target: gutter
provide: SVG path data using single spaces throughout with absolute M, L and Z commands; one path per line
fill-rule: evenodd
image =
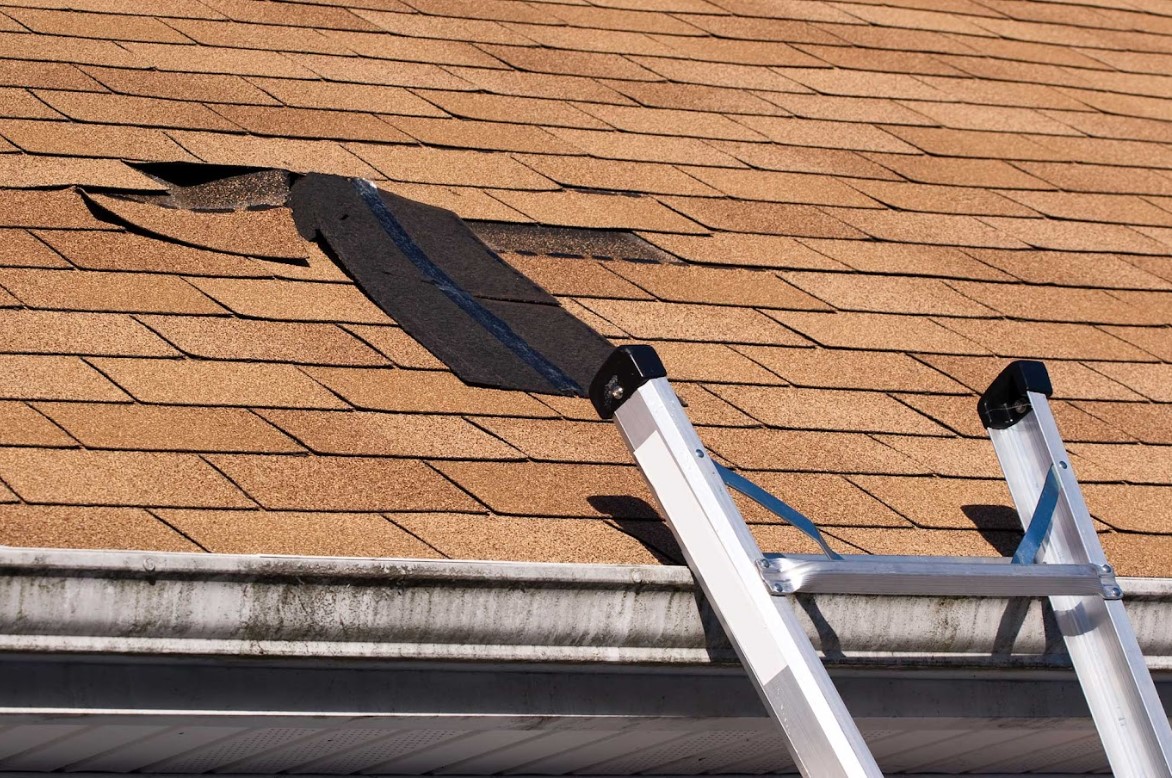
M 2 548 L 0 552 L 0 652 L 177 656 L 470 661 L 485 662 L 647 664 L 701 667 L 736 664 L 736 657 L 685 567 L 224 555 Z M 1041 601 L 939 597 L 888 597 L 802 594 L 792 600 L 811 639 L 831 667 L 870 669 L 901 667 L 1058 668 L 1070 666 L 1061 640 Z M 1172 672 L 1172 579 L 1120 579 L 1129 613 L 1151 670 Z

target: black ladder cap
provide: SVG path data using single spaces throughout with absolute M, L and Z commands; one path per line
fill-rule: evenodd
M 590 385 L 589 396 L 600 418 L 611 419 L 617 409 L 645 383 L 656 378 L 666 377 L 666 371 L 656 351 L 649 345 L 637 344 L 621 346 L 615 349 L 605 361 Z
M 1045 364 L 1039 361 L 1019 360 L 1008 365 L 990 385 L 978 402 L 978 413 L 984 426 L 991 429 L 1005 429 L 1011 427 L 1027 415 L 1031 409 L 1027 393 L 1034 392 L 1050 397 L 1053 392 L 1051 383 Z

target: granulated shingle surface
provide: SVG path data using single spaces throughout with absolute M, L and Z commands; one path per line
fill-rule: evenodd
M 681 561 L 618 434 L 582 400 L 468 386 L 369 300 L 321 248 L 301 239 L 283 207 L 193 213 L 133 199 L 166 187 L 132 162 L 194 162 L 347 174 L 471 218 L 547 230 L 505 258 L 607 338 L 655 344 L 712 455 L 743 469 L 828 526 L 829 541 L 844 550 L 986 554 L 1011 545 L 1016 523 L 974 409 L 977 396 L 1011 358 L 1046 360 L 1055 388 L 1053 407 L 1114 565 L 1125 574 L 1172 576 L 1172 463 L 1172 150 L 1166 8 L 1002 2 L 847 4 L 677 0 L 655 4 L 438 0 L 312 4 L 267 0 L 154 3 L 0 3 L 0 543 L 256 553 L 357 554 L 594 562 Z M 775 550 L 812 550 L 799 534 L 746 505 L 761 543 Z

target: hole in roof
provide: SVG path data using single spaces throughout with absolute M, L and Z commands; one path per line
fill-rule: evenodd
M 557 227 L 480 221 L 468 222 L 472 231 L 484 242 L 497 251 L 567 257 L 585 257 L 601 259 L 620 259 L 632 261 L 674 263 L 680 260 L 629 231 Z
M 95 215 L 134 231 L 187 245 L 258 258 L 305 263 L 313 240 L 376 305 L 469 385 L 584 397 L 594 373 L 614 348 L 610 342 L 563 308 L 548 292 L 509 265 L 455 213 L 381 190 L 365 180 L 318 174 L 293 174 L 288 171 L 176 163 L 137 165 L 139 170 L 166 186 L 166 193 L 82 192 Z M 532 252 L 618 256 L 644 261 L 662 261 L 667 255 L 631 233 L 580 230 L 518 231 L 497 225 L 484 229 L 492 240 L 524 244 Z

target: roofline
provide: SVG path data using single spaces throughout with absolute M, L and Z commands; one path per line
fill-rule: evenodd
M 0 548 L 0 652 L 105 653 L 160 656 L 251 656 L 337 659 L 452 660 L 490 662 L 659 663 L 679 666 L 725 664 L 736 658 L 685 567 L 264 556 L 46 549 Z M 803 595 L 795 600 L 802 622 L 829 664 L 849 667 L 956 666 L 995 668 L 1069 666 L 1069 660 L 1037 601 L 1013 603 L 1004 599 Z M 1129 612 L 1151 669 L 1172 671 L 1172 579 L 1121 579 Z

